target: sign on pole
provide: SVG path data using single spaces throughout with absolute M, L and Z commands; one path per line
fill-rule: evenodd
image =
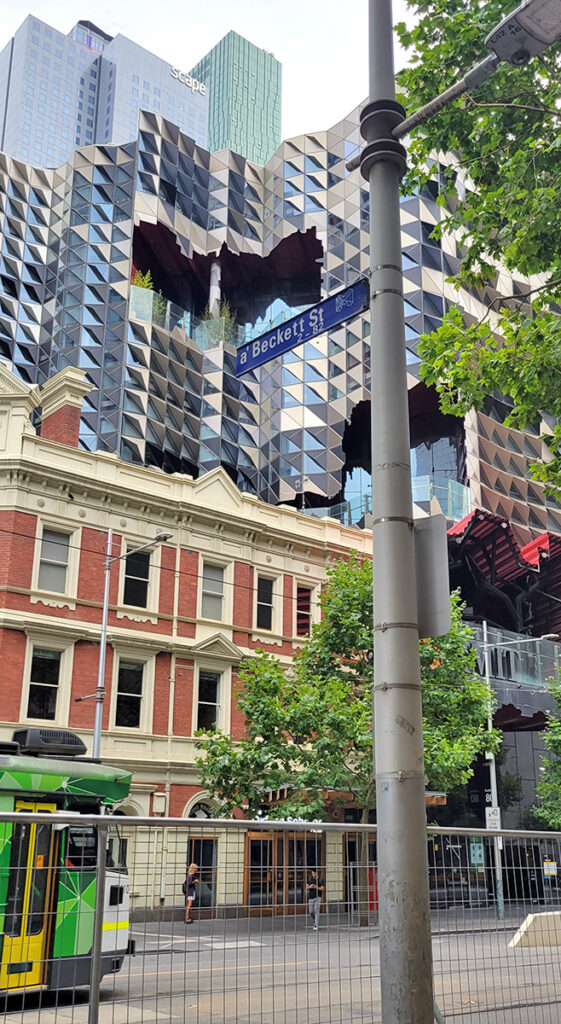
M 500 808 L 497 806 L 485 807 L 486 824 L 486 828 L 490 830 L 497 830 L 501 828 L 501 815 Z
M 474 867 L 484 867 L 485 863 L 484 854 L 484 845 L 482 837 L 470 837 L 469 844 L 470 865 Z
M 362 278 L 347 288 L 343 289 L 291 319 L 240 347 L 237 352 L 236 369 L 236 377 L 274 358 L 360 314 L 369 304 L 369 286 L 367 278 Z
M 553 860 L 544 860 L 543 866 L 544 876 L 547 877 L 557 877 L 557 862 Z

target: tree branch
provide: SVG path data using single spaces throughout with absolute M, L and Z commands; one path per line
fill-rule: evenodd
M 521 104 L 509 103 L 501 103 L 497 102 L 491 103 L 485 103 L 474 100 L 470 94 L 466 92 L 465 99 L 474 107 L 495 109 L 499 108 L 533 112 L 541 114 L 546 113 L 561 119 L 561 110 L 558 110 L 543 106 L 533 106 Z

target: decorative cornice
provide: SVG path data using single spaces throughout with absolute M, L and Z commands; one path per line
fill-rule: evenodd
M 80 409 L 82 405 L 82 400 L 92 389 L 92 385 L 88 382 L 84 371 L 76 367 L 66 367 L 47 381 L 43 386 L 40 394 L 43 420 L 60 409 L 67 406 Z
M 281 556 L 298 558 L 305 549 L 321 566 L 327 553 L 337 556 L 353 548 L 367 552 L 371 545 L 369 533 L 344 526 L 334 520 L 308 517 L 290 507 L 266 505 L 254 496 L 242 494 L 235 486 L 223 469 L 219 468 L 196 481 L 176 474 L 165 475 L 146 468 L 124 463 L 114 455 L 69 448 L 67 454 L 61 445 L 47 439 L 28 434 L 23 440 L 22 456 L 0 457 L 0 481 L 9 475 L 12 486 L 16 480 L 30 493 L 36 486 L 43 495 L 66 499 L 71 490 L 75 508 L 82 503 L 83 520 L 96 519 L 96 511 L 105 517 L 103 522 L 95 521 L 96 528 L 109 528 L 108 514 L 149 519 L 162 528 L 198 529 L 217 541 L 216 525 L 220 519 L 220 542 L 231 541 L 255 547 L 266 547 Z M 200 549 L 200 544 L 189 544 L 193 548 Z

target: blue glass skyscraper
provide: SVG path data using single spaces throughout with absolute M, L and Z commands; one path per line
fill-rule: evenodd
M 191 71 L 191 75 L 207 84 L 209 91 L 209 129 L 208 148 L 212 151 L 230 149 L 255 162 L 266 163 L 281 143 L 281 65 L 271 53 L 257 47 L 231 30 Z

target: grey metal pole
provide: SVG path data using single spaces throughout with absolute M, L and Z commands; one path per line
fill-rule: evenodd
M 103 917 L 105 900 L 106 858 L 108 827 L 101 817 L 100 822 L 96 827 L 97 837 L 96 887 L 92 944 L 88 1017 L 88 1024 L 98 1024 L 99 1014 L 103 929 Z
M 105 667 L 106 657 L 110 578 L 112 562 L 111 556 L 112 544 L 112 530 L 108 530 L 105 566 L 104 593 L 98 669 L 98 676 L 95 697 L 95 708 L 94 729 L 92 747 L 92 755 L 95 759 L 100 757 L 103 706 L 105 698 Z
M 502 875 L 502 842 L 500 838 L 495 836 L 493 840 L 495 868 L 495 879 L 497 916 L 498 920 L 504 920 L 504 899 Z M 491 804 L 493 808 L 499 808 L 497 782 L 496 761 L 494 753 L 489 750 L 486 754 L 489 765 L 491 796 Z M 483 640 L 485 675 L 487 688 L 490 700 L 492 695 L 490 665 L 490 657 L 487 620 L 483 620 Z M 488 716 L 488 731 L 491 732 L 493 725 L 491 709 Z
M 406 166 L 406 152 L 391 134 L 406 114 L 395 99 L 391 0 L 370 0 L 370 99 L 361 116 L 361 131 L 368 143 L 362 154 L 361 169 L 370 186 L 371 334 L 372 355 L 372 475 L 374 587 L 374 715 L 378 837 L 377 842 L 380 925 L 382 1016 L 384 1024 L 433 1024 L 432 959 L 429 902 L 422 713 L 411 484 L 409 426 L 402 282 L 399 183 Z

